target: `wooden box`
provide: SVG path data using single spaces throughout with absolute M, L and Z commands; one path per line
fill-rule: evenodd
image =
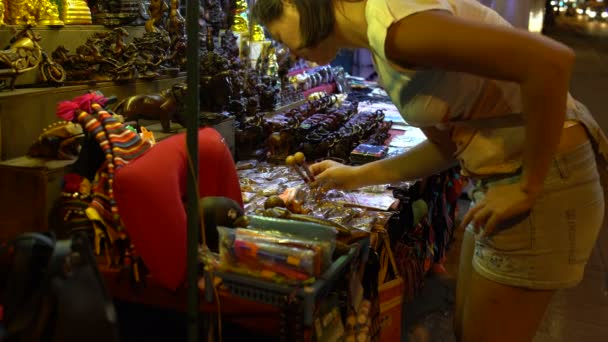
M 26 157 L 20 157 L 0 162 L 0 241 L 5 241 L 15 237 L 23 232 L 48 230 L 48 218 L 56 200 L 60 195 L 65 167 L 74 161 L 48 160 Z

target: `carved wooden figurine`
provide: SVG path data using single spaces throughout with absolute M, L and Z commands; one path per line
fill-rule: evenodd
M 126 121 L 135 120 L 142 118 L 160 120 L 163 132 L 169 132 L 171 119 L 180 124 L 183 122 L 180 117 L 181 101 L 185 94 L 187 85 L 179 83 L 174 85 L 170 89 L 166 89 L 157 94 L 136 95 L 125 99 L 119 102 L 114 108 L 114 112 L 123 115 Z

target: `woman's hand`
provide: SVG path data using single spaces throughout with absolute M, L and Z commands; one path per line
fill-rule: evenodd
M 492 234 L 500 224 L 511 219 L 514 219 L 529 212 L 533 206 L 536 200 L 535 196 L 527 193 L 523 190 L 521 183 L 518 182 L 513 184 L 491 186 L 486 193 L 485 198 L 470 209 L 463 219 L 461 226 L 466 227 L 469 223 L 473 223 L 475 234 L 482 230 L 482 237 L 486 237 Z
M 358 180 L 357 172 L 357 167 L 345 165 L 332 160 L 324 160 L 324 161 L 311 165 L 310 168 L 316 179 L 312 186 L 320 187 L 325 190 L 333 189 L 346 190 L 351 190 L 359 188 L 361 186 Z

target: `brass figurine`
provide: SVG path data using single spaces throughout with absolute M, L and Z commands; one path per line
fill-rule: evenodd
M 36 7 L 37 14 L 36 12 L 37 23 L 38 25 L 59 26 L 63 26 L 64 24 L 60 17 L 57 5 L 49 0 L 38 0 Z
M 168 25 L 167 30 L 171 36 L 179 36 L 184 37 L 185 33 L 185 19 L 179 11 L 179 0 L 171 0 L 171 3 L 169 13 L 169 21 Z
M 5 11 L 4 2 L 2 1 L 0 1 L 0 26 L 6 25 L 5 24 L 4 19 L 4 15 Z
M 6 15 L 7 13 L 6 23 L 10 25 L 36 25 L 37 22 L 35 14 L 35 3 L 30 0 L 13 0 L 7 2 Z
M 91 12 L 85 0 L 62 0 L 62 19 L 66 25 L 92 24 L 92 19 Z
M 243 0 L 236 0 L 236 6 L 235 10 L 236 14 L 231 28 L 232 32 L 243 33 L 249 32 L 249 25 L 248 20 L 246 17 L 248 8 L 247 1 Z
M 27 26 L 11 39 L 11 45 L 6 49 L 0 51 L 0 89 L 8 86 L 13 90 L 17 76 L 39 67 L 41 77 L 43 82 L 49 82 L 57 84 L 61 84 L 65 79 L 66 74 L 64 69 L 57 63 L 52 60 L 42 49 L 39 44 L 41 37 L 31 30 L 31 26 Z M 9 84 L 5 81 L 10 78 Z
M 138 14 L 135 20 L 132 24 L 138 26 L 144 25 L 146 21 L 150 19 L 148 12 L 149 1 L 145 0 L 138 0 Z
M 170 49 L 171 53 L 168 59 L 174 67 L 182 69 L 186 63 L 186 47 L 185 24 L 185 20 L 179 11 L 179 0 L 171 0 L 171 7 L 169 13 L 169 17 L 167 30 L 171 39 L 171 45 Z
M 149 11 L 150 19 L 145 23 L 145 28 L 147 32 L 157 32 L 159 29 L 156 27 L 161 24 L 164 14 L 169 8 L 164 0 L 151 0 L 148 10 Z
M 266 39 L 263 28 L 259 25 L 258 24 L 254 25 L 252 36 L 251 35 L 252 41 L 265 41 Z
M 245 33 L 249 31 L 249 25 L 247 19 L 240 15 L 236 15 L 234 19 L 234 22 L 231 28 L 233 32 L 241 33 Z

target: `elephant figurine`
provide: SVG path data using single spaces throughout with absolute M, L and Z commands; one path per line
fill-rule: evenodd
M 113 111 L 125 117 L 125 121 L 136 121 L 140 119 L 160 120 L 163 132 L 170 133 L 170 124 L 172 120 L 182 125 L 184 121 L 181 116 L 182 101 L 187 90 L 186 84 L 182 83 L 178 83 L 167 89 L 162 90 L 160 93 L 139 95 L 132 96 L 121 101 L 114 107 Z

